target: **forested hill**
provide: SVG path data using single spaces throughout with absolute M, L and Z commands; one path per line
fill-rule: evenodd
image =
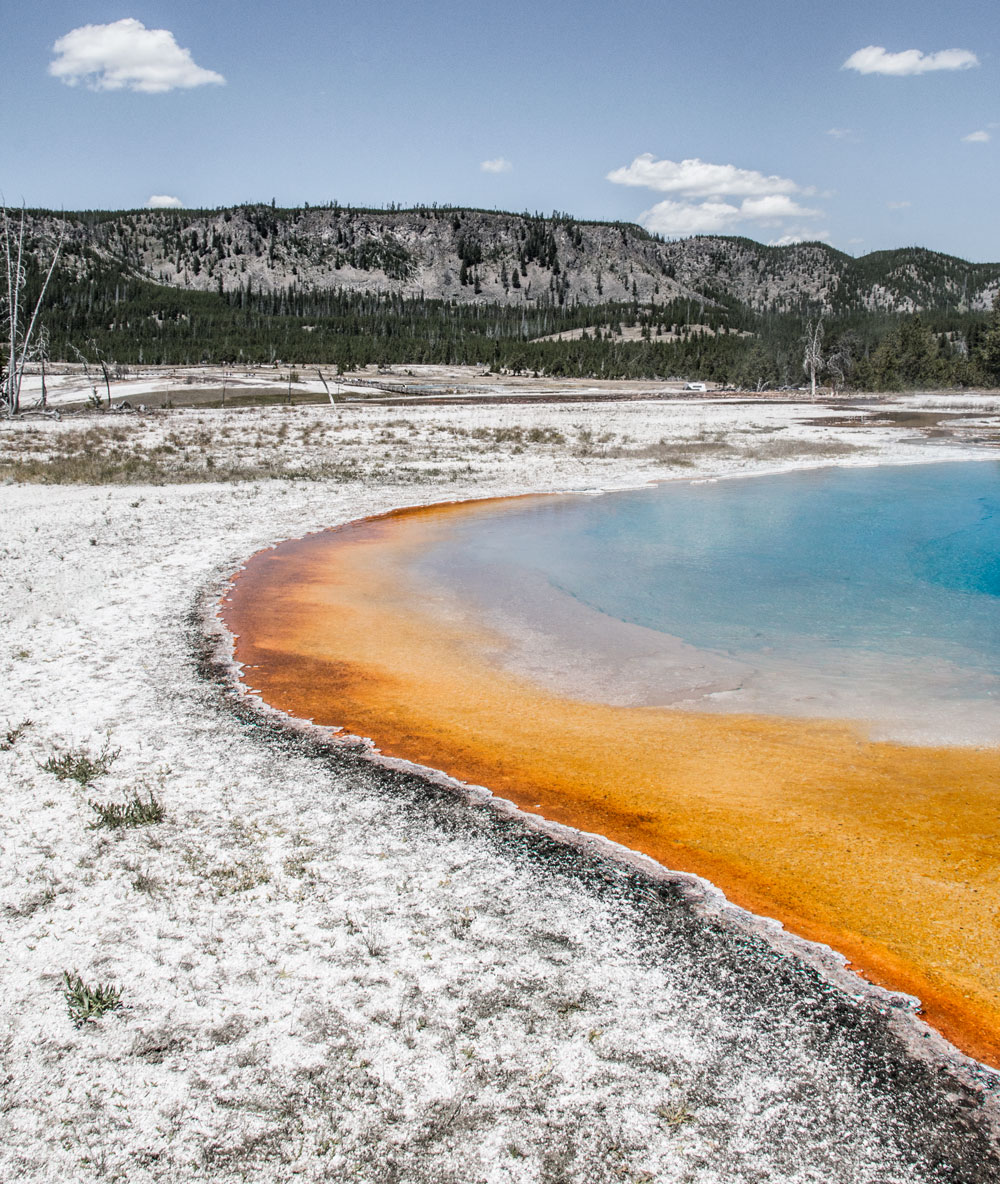
M 862 313 L 965 312 L 987 310 L 1000 287 L 1000 264 L 974 264 L 916 247 L 873 253 L 856 259 L 819 242 L 771 248 L 742 237 L 704 236 L 666 242 L 631 224 L 583 222 L 558 212 L 550 217 L 452 208 L 362 210 L 335 205 L 291 209 L 249 204 L 229 209 L 60 213 L 28 211 L 31 244 L 43 255 L 63 230 L 63 269 L 82 279 L 114 272 L 174 288 L 226 293 L 363 292 L 472 303 L 554 308 L 624 302 L 665 304 L 679 300 L 741 305 L 754 312 L 854 314 Z

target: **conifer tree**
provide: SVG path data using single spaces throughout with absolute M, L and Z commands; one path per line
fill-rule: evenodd
M 993 301 L 991 316 L 987 328 L 980 341 L 977 353 L 977 361 L 987 381 L 992 385 L 1000 386 L 1000 292 L 998 292 Z

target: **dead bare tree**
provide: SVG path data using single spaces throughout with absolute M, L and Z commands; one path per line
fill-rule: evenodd
M 321 370 L 317 369 L 317 373 L 321 382 L 323 385 L 331 405 L 336 409 L 336 403 L 333 395 L 326 380 L 322 374 Z
M 31 347 L 31 356 L 38 364 L 40 369 L 41 389 L 39 404 L 42 409 L 47 409 L 46 363 L 50 360 L 50 339 L 48 329 L 44 324 L 40 324 Z
M 817 373 L 824 367 L 824 358 L 822 352 L 822 345 L 824 332 L 822 315 L 815 322 L 808 320 L 804 337 L 805 349 L 803 361 L 803 370 L 810 378 L 811 397 L 816 398 Z
M 34 306 L 30 307 L 26 290 L 27 274 L 25 251 L 25 212 L 22 207 L 19 224 L 15 226 L 6 205 L 0 200 L 0 208 L 6 287 L 0 295 L 1 321 L 5 348 L 7 353 L 6 365 L 0 369 L 0 413 L 8 418 L 19 414 L 21 388 L 26 366 L 31 357 L 32 342 L 47 289 L 59 257 L 63 236 L 59 235 L 47 272 Z
M 107 400 L 107 410 L 112 410 L 112 397 L 110 379 L 109 363 L 116 367 L 116 378 L 122 377 L 123 368 L 112 359 L 105 359 L 103 350 L 98 345 L 96 339 L 90 338 L 87 343 L 88 347 L 95 355 L 105 383 Z M 85 376 L 90 380 L 90 359 L 76 344 L 70 343 L 69 348 L 83 367 Z M 100 401 L 95 384 L 92 398 L 95 408 L 99 407 Z
M 834 393 L 845 386 L 853 368 L 856 354 L 860 351 L 860 341 L 852 331 L 841 335 L 832 351 L 826 356 L 825 365 L 831 377 Z

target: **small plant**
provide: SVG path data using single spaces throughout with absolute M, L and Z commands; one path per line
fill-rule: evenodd
M 364 925 L 357 919 L 349 916 L 345 918 L 348 933 L 360 935 L 361 941 L 371 958 L 379 958 L 386 952 L 387 948 L 382 929 L 378 926 L 372 924 Z
M 224 896 L 251 891 L 271 881 L 270 873 L 256 854 L 251 853 L 248 859 L 212 869 L 208 872 L 206 878 L 214 885 L 218 895 Z
M 25 719 L 13 727 L 8 728 L 0 737 L 0 751 L 10 751 L 21 737 L 33 724 L 30 719 Z
M 79 974 L 63 971 L 64 993 L 70 1016 L 75 1026 L 79 1028 L 88 1022 L 99 1018 L 107 1012 L 115 1010 L 122 1006 L 121 996 L 122 988 L 111 983 L 91 985 L 86 984 Z
M 88 803 L 98 816 L 97 820 L 91 824 L 92 828 L 105 827 L 112 829 L 117 829 L 159 823 L 165 816 L 165 810 L 163 806 L 150 790 L 148 798 L 144 799 L 137 793 L 123 803 L 103 803 L 92 800 Z
M 657 1114 L 668 1127 L 678 1127 L 687 1123 L 695 1121 L 695 1117 L 685 1100 L 680 1102 L 664 1104 L 657 1107 Z
M 68 750 L 48 758 L 41 766 L 43 770 L 51 773 L 59 780 L 73 780 L 82 786 L 89 786 L 97 777 L 107 773 L 120 754 L 120 748 L 112 749 L 107 741 L 101 751 L 95 756 L 83 748 Z

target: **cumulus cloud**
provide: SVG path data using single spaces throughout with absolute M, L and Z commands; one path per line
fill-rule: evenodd
M 670 236 L 729 232 L 740 222 L 752 221 L 775 225 L 788 218 L 813 218 L 822 212 L 799 204 L 791 195 L 810 193 L 791 179 L 727 164 L 717 165 L 694 158 L 681 161 L 659 160 L 647 152 L 635 158 L 631 164 L 611 171 L 605 177 L 614 183 L 647 188 L 673 195 L 644 212 L 638 220 L 650 231 Z
M 512 163 L 508 160 L 502 157 L 498 158 L 482 161 L 480 165 L 481 171 L 493 174 L 498 174 L 512 171 L 513 167 Z
M 760 220 L 780 219 L 787 217 L 813 217 L 821 215 L 821 211 L 801 206 L 785 194 L 770 194 L 757 198 L 746 198 L 740 205 L 741 218 Z
M 184 204 L 181 199 L 175 196 L 165 195 L 151 195 L 145 204 L 146 208 L 153 209 L 178 208 L 183 208 Z
M 768 246 L 790 246 L 805 242 L 828 242 L 830 238 L 830 233 L 827 229 L 817 231 L 803 228 L 791 231 L 776 239 L 769 240 Z
M 56 41 L 53 47 L 55 57 L 47 69 L 51 75 L 72 86 L 82 81 L 91 89 L 98 91 L 128 89 L 144 93 L 162 93 L 179 88 L 186 89 L 209 84 L 225 84 L 224 76 L 199 66 L 193 61 L 190 51 L 179 47 L 172 33 L 164 29 L 148 29 L 138 20 L 126 18 L 109 24 L 80 26 Z
M 948 49 L 926 54 L 915 49 L 892 53 L 880 46 L 868 46 L 857 51 L 844 62 L 842 68 L 854 70 L 862 74 L 877 74 L 893 76 L 915 75 L 935 71 L 968 69 L 979 65 L 979 60 L 973 52 L 961 49 Z
M 729 164 L 716 165 L 693 158 L 677 162 L 665 159 L 657 160 L 648 152 L 635 158 L 631 164 L 609 172 L 605 178 L 614 183 L 648 188 L 659 191 L 692 197 L 751 196 L 799 192 L 800 188 L 791 180 L 777 176 L 767 176 L 757 171 L 744 169 Z
M 972 143 L 984 143 L 991 141 L 991 136 L 989 132 L 985 130 L 978 130 L 962 137 L 963 142 Z
M 911 207 L 912 203 L 910 200 L 898 200 L 896 201 L 887 201 L 886 204 L 887 208 L 891 210 L 898 210 Z
M 648 230 L 668 236 L 679 236 L 703 233 L 720 233 L 730 230 L 740 219 L 740 211 L 738 207 L 725 202 L 713 201 L 694 203 L 664 200 L 641 214 L 638 221 Z
M 818 217 L 821 211 L 801 206 L 785 195 L 774 194 L 755 198 L 746 198 L 738 205 L 722 201 L 691 202 L 664 200 L 640 215 L 639 221 L 647 230 L 669 236 L 678 236 L 702 233 L 722 233 L 731 230 L 740 222 L 755 221 L 772 225 L 787 217 Z
M 826 135 L 839 140 L 843 140 L 851 142 L 857 142 L 860 138 L 853 129 L 833 127 L 827 130 Z

